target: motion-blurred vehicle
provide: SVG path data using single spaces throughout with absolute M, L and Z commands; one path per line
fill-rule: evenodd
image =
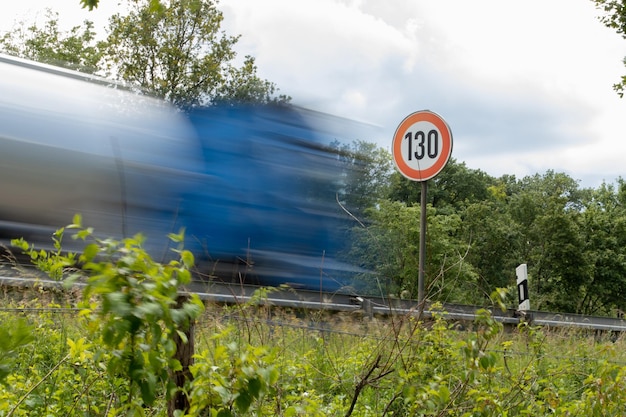
M 342 243 L 340 238 L 341 210 L 335 200 L 344 168 L 338 155 L 330 149 L 315 125 L 318 114 L 286 106 L 220 106 L 182 111 L 150 96 L 138 94 L 110 81 L 80 73 L 0 54 L 0 237 L 6 244 L 11 238 L 22 237 L 39 247 L 50 246 L 52 232 L 71 221 L 74 214 L 82 214 L 84 225 L 93 227 L 99 236 L 119 239 L 141 233 L 146 237 L 145 248 L 157 259 L 165 259 L 169 254 L 167 234 L 185 227 L 186 247 L 194 252 L 203 272 L 227 280 L 235 279 L 267 285 L 287 283 L 307 288 L 339 289 L 344 283 L 338 278 L 353 269 L 334 258 Z M 65 240 L 66 249 L 73 250 L 71 240 Z

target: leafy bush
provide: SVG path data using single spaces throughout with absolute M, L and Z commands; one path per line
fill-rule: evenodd
M 192 255 L 178 248 L 179 258 L 163 265 L 155 262 L 142 249 L 140 236 L 122 241 L 98 240 L 76 219 L 67 229 L 77 231 L 76 237 L 87 242 L 81 255 L 67 255 L 60 250 L 63 230 L 54 235 L 60 244 L 54 253 L 37 252 L 24 241 L 16 242 L 45 268 L 49 268 L 69 286 L 80 282 L 83 286 L 79 309 L 42 306 L 36 298 L 28 308 L 5 300 L 0 336 L 0 417 L 61 415 L 68 416 L 275 416 L 511 416 L 524 415 L 589 416 L 620 415 L 626 403 L 626 357 L 623 340 L 593 339 L 582 333 L 554 333 L 523 324 L 507 333 L 486 309 L 477 311 L 475 321 L 461 332 L 442 309 L 429 321 L 413 315 L 370 320 L 321 312 L 302 316 L 261 305 L 268 291 L 262 290 L 246 304 L 231 306 L 210 305 L 205 311 L 198 297 L 179 298 L 180 287 L 191 280 Z M 175 384 L 175 374 L 184 370 L 177 351 L 192 342 L 187 336 L 193 334 L 199 348 L 183 384 Z M 171 399 L 182 393 L 188 404 L 175 410 L 171 406 Z M 181 234 L 169 237 L 182 242 Z

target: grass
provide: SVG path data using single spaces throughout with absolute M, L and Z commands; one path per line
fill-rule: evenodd
M 581 331 L 551 331 L 525 326 L 507 332 L 485 315 L 469 330 L 459 331 L 443 319 L 425 325 L 411 317 L 398 317 L 388 320 L 368 319 L 347 313 L 306 313 L 253 305 L 226 306 L 210 304 L 196 323 L 196 364 L 208 366 L 195 377 L 210 391 L 221 383 L 219 392 L 231 394 L 233 415 L 332 415 L 340 416 L 423 415 L 593 415 L 615 409 L 624 403 L 623 375 L 626 364 L 625 340 Z M 77 296 L 60 290 L 3 288 L 0 312 L 2 327 L 12 326 L 23 318 L 29 323 L 34 339 L 8 360 L 10 373 L 0 391 L 0 416 L 19 415 L 106 415 L 125 402 L 124 379 L 111 379 L 105 372 L 105 357 L 95 357 L 95 341 L 74 306 Z M 155 404 L 144 410 L 145 415 L 166 415 L 165 396 L 163 391 Z M 236 408 L 235 398 L 245 392 L 250 394 L 248 407 Z M 253 380 L 264 382 L 261 387 L 243 385 Z M 83 349 L 74 345 L 82 340 Z

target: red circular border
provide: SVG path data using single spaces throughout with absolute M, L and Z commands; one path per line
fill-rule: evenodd
M 437 114 L 427 110 L 412 113 L 403 120 L 398 127 L 394 135 L 392 146 L 393 159 L 396 166 L 402 175 L 409 179 L 416 181 L 425 181 L 434 177 L 441 171 L 448 161 L 450 157 L 452 149 L 452 134 L 450 129 L 446 122 Z M 429 168 L 422 170 L 417 170 L 412 168 L 403 160 L 401 151 L 402 141 L 408 128 L 414 124 L 423 121 L 430 122 L 438 129 L 442 136 L 442 151 L 438 160 Z

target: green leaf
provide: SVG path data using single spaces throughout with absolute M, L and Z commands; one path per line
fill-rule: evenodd
M 259 378 L 253 378 L 248 381 L 248 390 L 251 396 L 255 398 L 259 398 L 261 393 L 263 384 Z
M 82 216 L 79 214 L 75 214 L 73 217 L 72 222 L 73 223 L 67 226 L 67 227 L 71 229 L 78 229 L 82 228 Z
M 220 409 L 216 417 L 233 417 L 233 416 L 232 412 L 228 409 L 226 409 L 222 408 L 224 409 Z
M 90 262 L 96 257 L 99 252 L 100 249 L 98 245 L 94 243 L 90 243 L 92 244 L 88 244 L 83 250 L 82 253 L 79 258 L 81 262 L 86 263 L 86 262 Z
M 193 298 L 192 298 L 191 302 L 185 302 L 183 305 L 183 309 L 188 318 L 194 319 L 198 317 L 199 317 L 203 310 L 204 306 Z
M 163 3 L 159 0 L 150 0 L 150 2 L 149 7 L 150 11 L 157 13 L 161 13 L 164 11 L 164 7 Z
M 182 331 L 178 330 L 176 330 L 178 336 L 183 344 L 187 344 L 188 342 L 188 338 L 186 334 Z
M 82 8 L 86 8 L 90 11 L 91 11 L 98 6 L 99 0 L 80 0 L 81 4 L 82 4 Z
M 181 252 L 181 260 L 187 269 L 188 268 L 192 268 L 194 264 L 194 254 L 189 251 L 185 250 Z
M 18 350 L 33 342 L 35 340 L 33 327 L 29 325 L 25 319 L 18 319 L 4 322 L 0 328 L 0 383 L 6 383 L 5 379 L 10 375 Z
M 139 383 L 143 402 L 149 406 L 155 402 L 156 398 L 156 385 L 157 381 L 155 375 L 149 373 L 145 379 L 140 384 Z
M 248 410 L 252 403 L 253 398 L 251 396 L 249 391 L 245 390 L 244 391 L 240 391 L 235 401 L 235 404 L 238 410 L 244 413 Z
M 29 250 L 29 246 L 27 242 L 22 238 L 18 238 L 20 239 L 12 239 L 11 241 L 11 245 L 19 248 L 23 251 L 25 252 Z
M 73 238 L 78 239 L 85 240 L 93 234 L 93 229 L 91 228 L 87 228 L 79 231 L 73 236 Z
M 79 273 L 72 273 L 63 280 L 63 287 L 67 289 L 69 289 L 73 288 L 76 283 L 80 280 L 81 276 Z
M 168 238 L 172 241 L 176 243 L 180 243 L 184 242 L 184 228 L 180 230 L 178 234 L 176 234 L 172 233 L 168 234 Z
M 125 316 L 129 314 L 131 310 L 131 306 L 128 302 L 128 296 L 121 292 L 113 292 L 103 295 L 104 302 L 103 307 L 106 311 L 110 311 L 117 315 L 121 317 Z
M 137 316 L 144 319 L 148 317 L 153 317 L 153 318 L 162 316 L 163 311 L 162 306 L 155 302 L 143 302 L 136 307 Z

